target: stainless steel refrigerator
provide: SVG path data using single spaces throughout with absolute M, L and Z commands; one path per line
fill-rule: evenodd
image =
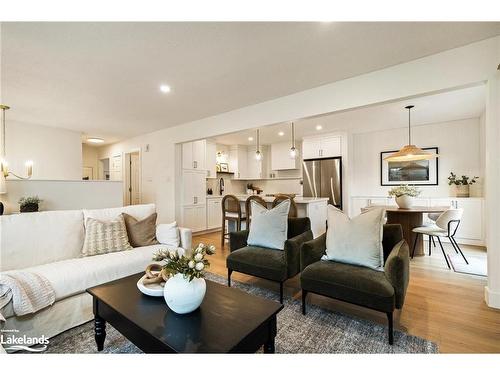
M 342 210 L 342 164 L 341 157 L 335 157 L 333 158 L 306 160 L 303 161 L 303 197 L 324 197 L 329 198 L 329 204 L 333 205 Z

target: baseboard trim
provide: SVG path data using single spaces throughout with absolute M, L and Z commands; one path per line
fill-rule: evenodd
M 499 309 L 500 309 L 500 292 L 496 292 L 492 291 L 487 287 L 489 286 L 485 286 L 485 300 L 488 306 L 492 308 Z

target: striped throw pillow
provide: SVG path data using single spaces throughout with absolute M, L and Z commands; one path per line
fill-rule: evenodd
M 128 239 L 125 223 L 122 215 L 119 215 L 115 220 L 108 222 L 104 222 L 91 218 L 87 218 L 85 225 L 85 237 L 82 252 L 83 257 L 98 255 L 114 252 L 133 249 Z

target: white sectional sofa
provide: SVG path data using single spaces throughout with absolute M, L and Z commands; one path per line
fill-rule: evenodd
M 0 216 L 0 271 L 21 270 L 32 271 L 46 277 L 55 291 L 56 302 L 51 306 L 27 316 L 14 316 L 11 302 L 1 311 L 6 320 L 3 330 L 17 330 L 20 336 L 25 335 L 33 337 L 44 335 L 50 338 L 66 330 L 93 319 L 91 296 L 84 291 L 90 287 L 141 272 L 152 260 L 153 253 L 166 245 L 157 245 L 141 247 L 130 250 L 88 257 L 80 257 L 84 239 L 84 221 L 88 216 L 100 220 L 111 220 L 123 212 L 127 213 L 140 220 L 155 212 L 155 205 L 149 204 L 107 209 L 93 210 L 53 211 Z M 191 249 L 191 229 L 179 228 L 180 236 L 180 248 Z

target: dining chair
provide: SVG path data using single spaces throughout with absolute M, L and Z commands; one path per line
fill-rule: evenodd
M 442 213 L 443 212 L 439 212 L 437 213 L 429 213 L 427 216 L 430 222 L 429 224 L 431 225 L 435 225 L 436 220 L 437 220 Z M 433 236 L 429 236 L 429 240 L 435 248 L 436 246 L 436 244 Z M 431 254 L 431 247 L 430 242 L 429 244 L 429 257 Z M 450 209 L 454 207 L 450 206 L 449 206 Z M 455 252 L 458 253 L 458 252 L 455 248 Z
M 245 213 L 242 213 L 240 204 L 239 200 L 236 196 L 228 194 L 223 197 L 221 205 L 222 207 L 222 223 L 221 242 L 221 246 L 224 247 L 225 241 L 227 238 L 229 241 L 229 228 L 226 233 L 226 222 L 235 222 L 236 226 L 236 231 L 241 231 L 241 223 L 245 221 L 246 219 Z
M 261 197 L 257 195 L 251 195 L 246 199 L 245 204 L 245 212 L 247 225 L 247 229 L 249 229 L 251 221 L 251 202 L 254 201 L 258 203 L 264 207 L 265 208 L 267 208 L 267 204 L 265 200 Z
M 436 236 L 446 262 L 449 269 L 451 269 L 448 259 L 445 252 L 440 237 L 447 237 L 455 251 L 460 253 L 467 265 L 468 264 L 467 260 L 458 244 L 454 238 L 458 229 L 463 213 L 463 209 L 449 209 L 440 214 L 436 220 L 434 225 L 418 227 L 412 230 L 416 234 L 411 256 L 413 258 L 418 240 L 419 235 L 429 235 L 429 255 L 431 251 L 431 239 Z
M 289 195 L 285 194 L 276 194 L 272 204 L 273 209 L 275 207 L 282 202 L 286 200 L 290 200 L 290 208 L 288 216 L 290 218 L 296 218 L 297 216 L 297 206 L 294 200 L 294 196 Z

